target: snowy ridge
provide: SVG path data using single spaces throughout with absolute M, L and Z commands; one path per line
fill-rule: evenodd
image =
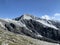
M 23 19 L 27 19 L 28 20 L 33 18 L 28 15 L 24 15 L 23 18 Z
M 49 24 L 46 22 L 42 20 L 35 20 L 37 21 L 41 23 L 42 23 L 42 24 L 55 29 L 59 29 L 58 28 L 51 24 Z
M 28 15 L 24 15 L 23 19 L 31 20 L 29 19 L 35 20 L 41 23 L 42 23 L 42 24 L 47 26 L 58 30 L 59 29 L 52 24 L 52 23 L 47 20 L 50 24 L 49 25 L 46 21 L 42 20 L 38 20 L 34 18 L 35 19 L 32 19 L 32 17 Z M 34 17 L 35 17 L 35 16 L 34 15 Z
M 24 16 L 23 14 L 23 19 L 30 20 L 31 19 L 41 23 L 46 26 L 53 28 L 58 30 L 59 29 L 55 26 L 49 21 L 47 19 L 47 21 L 43 20 L 44 19 L 40 20 L 34 18 L 37 18 L 34 16 L 30 16 L 32 15 L 25 14 Z M 46 22 L 48 21 L 48 23 Z
M 19 26 L 24 27 L 26 27 L 25 24 L 24 24 L 20 21 L 18 21 L 10 19 L 3 19 L 6 21 L 10 23 L 12 23 Z

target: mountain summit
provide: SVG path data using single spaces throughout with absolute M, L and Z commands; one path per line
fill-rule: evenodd
M 31 19 L 35 19 L 38 18 L 34 16 L 29 14 L 25 14 L 19 17 L 15 18 L 15 20 L 27 19 L 27 20 Z
M 14 19 L 0 19 L 0 29 L 2 29 L 13 33 L 27 36 L 31 37 L 35 39 L 47 41 L 47 42 L 60 43 L 60 22 L 55 21 L 51 20 L 48 20 L 40 18 L 27 14 L 26 14 L 24 15 L 23 15 Z

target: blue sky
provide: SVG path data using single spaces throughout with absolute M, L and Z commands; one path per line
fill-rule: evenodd
M 23 14 L 31 14 L 38 17 L 43 17 L 44 18 L 44 17 L 49 17 L 50 18 L 50 17 L 53 17 L 56 18 L 56 16 L 54 15 L 59 14 L 57 17 L 58 18 L 58 16 L 60 16 L 60 0 L 0 0 L 0 18 L 14 18 L 19 16 Z M 55 16 L 55 17 L 54 16 Z

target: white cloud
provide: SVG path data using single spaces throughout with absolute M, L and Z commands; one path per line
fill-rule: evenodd
M 54 16 L 60 16 L 60 13 L 55 13 Z
M 56 13 L 51 16 L 49 15 L 43 15 L 41 18 L 49 20 L 53 19 L 54 20 L 59 20 L 60 22 L 60 13 Z
M 59 20 L 60 22 L 60 13 L 55 13 L 53 17 L 55 18 L 52 19 Z
M 46 15 L 42 16 L 41 18 L 49 20 L 50 18 L 50 16 Z

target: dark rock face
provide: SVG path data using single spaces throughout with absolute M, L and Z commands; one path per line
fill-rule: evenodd
M 20 34 L 25 35 L 38 39 L 45 40 L 51 42 L 56 42 L 60 43 L 60 23 L 58 22 L 57 22 L 50 20 L 43 19 L 39 18 L 29 15 L 23 15 L 23 16 L 16 18 L 11 21 L 7 23 L 6 22 L 4 26 L 7 28 L 8 32 L 9 31 Z M 39 22 L 35 20 L 43 21 L 44 22 Z M 17 21 L 18 22 L 13 22 L 13 21 Z M 46 22 L 47 25 L 45 25 Z M 52 28 L 51 26 L 52 24 Z M 28 19 L 25 19 L 26 18 Z M 30 18 L 31 18 L 31 19 L 30 20 Z M 19 23 L 19 24 L 18 25 L 18 23 Z M 26 26 L 23 26 L 24 25 Z M 56 28 L 57 28 L 57 29 L 56 30 Z
M 24 21 L 27 27 L 31 30 L 32 30 L 32 32 L 36 33 L 36 32 L 45 37 L 48 38 L 58 41 L 60 41 L 60 30 L 58 30 L 48 27 L 43 27 L 45 26 L 40 23 L 33 20 L 26 20 Z
M 60 41 L 60 30 L 55 29 L 47 26 L 43 27 L 45 26 L 43 24 L 36 21 L 32 19 L 29 20 L 23 19 L 20 21 L 26 25 L 28 29 L 32 30 L 33 33 L 38 33 L 43 36 L 50 39 L 57 41 Z M 48 22 L 49 21 L 52 23 L 52 25 L 55 25 L 58 29 L 60 27 L 60 23 L 52 21 L 49 20 L 46 22 L 50 23 Z M 46 20 L 42 19 L 45 21 L 46 21 Z M 15 20 L 16 20 L 16 19 L 15 18 Z M 20 20 L 20 19 L 19 18 L 19 20 Z M 40 20 L 41 20 L 41 19 L 40 18 Z M 37 38 L 38 38 L 38 37 L 37 36 Z

